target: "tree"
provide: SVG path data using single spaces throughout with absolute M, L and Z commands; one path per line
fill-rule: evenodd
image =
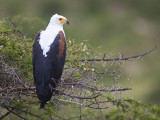
M 72 40 L 67 40 L 67 57 L 63 74 L 61 81 L 56 89 L 54 89 L 54 94 L 51 101 L 47 104 L 45 109 L 39 109 L 39 102 L 36 96 L 35 91 L 35 87 L 33 83 L 32 68 L 32 56 L 31 51 L 34 40 L 26 37 L 24 33 L 19 30 L 10 18 L 8 20 L 4 20 L 0 21 L 0 81 L 0 93 L 1 119 L 11 116 L 16 119 L 18 118 L 23 119 L 53 119 L 57 118 L 62 119 L 82 119 L 87 117 L 91 110 L 98 110 L 101 114 L 111 106 L 116 105 L 117 110 L 109 112 L 105 115 L 102 115 L 104 119 L 115 117 L 114 119 L 124 119 L 122 118 L 130 119 L 134 119 L 136 115 L 132 114 L 133 116 L 129 117 L 123 114 L 124 112 L 130 115 L 136 109 L 132 109 L 140 106 L 142 109 L 148 107 L 136 101 L 130 99 L 126 99 L 121 97 L 121 93 L 127 90 L 131 90 L 131 88 L 123 88 L 119 83 L 120 78 L 126 79 L 125 75 L 121 71 L 121 66 L 127 61 L 136 60 L 152 52 L 156 47 L 144 53 L 134 56 L 128 57 L 124 57 L 120 54 L 118 58 L 113 58 L 111 54 L 107 55 L 106 53 L 102 56 L 100 48 L 92 48 L 85 40 L 81 44 L 77 44 Z M 66 108 L 66 106 L 70 106 L 71 108 L 78 112 L 78 114 L 63 115 L 63 118 L 61 113 L 60 110 L 64 112 Z M 159 109 L 157 106 L 156 109 L 151 109 L 151 117 L 147 118 L 154 118 L 153 114 L 158 113 Z M 145 114 L 140 112 L 137 116 L 140 118 L 141 116 L 145 116 Z M 136 103 L 139 105 L 135 107 Z

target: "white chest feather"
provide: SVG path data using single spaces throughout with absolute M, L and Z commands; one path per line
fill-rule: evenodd
M 46 58 L 47 57 L 47 53 L 50 49 L 51 44 L 53 43 L 56 37 L 59 33 L 59 31 L 63 31 L 63 28 L 49 29 L 50 28 L 46 29 L 46 30 L 41 32 L 40 37 L 39 43 L 41 47 L 41 49 L 43 50 L 43 54 Z

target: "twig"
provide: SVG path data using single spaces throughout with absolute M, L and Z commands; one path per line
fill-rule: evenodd
M 112 103 L 110 102 L 114 103 L 122 100 L 120 99 L 116 99 L 116 100 L 102 101 L 97 102 L 99 101 L 97 101 L 90 104 L 84 106 L 92 109 L 99 109 L 100 110 L 109 108 L 110 107 L 106 107 L 102 106 L 104 107 L 98 107 L 100 106 L 96 107 L 92 107 L 93 105 L 98 104 L 98 105 L 104 103 Z
M 18 114 L 12 110 L 11 110 L 6 106 L 3 107 L 5 108 L 10 112 L 15 115 L 24 120 L 28 120 Z
M 85 99 L 93 99 L 98 97 L 102 94 L 98 93 L 100 94 L 94 96 L 84 97 L 73 95 L 60 91 L 56 89 L 54 89 L 55 91 L 67 96 L 71 97 L 72 98 Z
M 82 106 L 85 106 L 83 104 L 78 102 L 67 100 L 54 98 L 53 99 L 62 103 L 63 102 L 70 103 Z
M 100 106 L 96 98 L 95 97 L 95 101 L 98 107 L 96 108 L 100 108 Z M 100 111 L 102 117 L 103 119 L 103 114 L 101 109 L 98 110 Z
M 27 87 L 26 86 L 19 77 L 14 70 L 11 69 L 11 70 L 15 75 L 20 83 L 21 83 L 23 87 Z
M 120 101 L 122 101 L 122 99 L 116 99 L 107 101 L 103 101 L 91 102 L 93 103 L 86 105 L 89 106 L 97 104 L 110 103 L 114 103 Z
M 8 111 L 7 113 L 0 117 L 0 120 L 1 120 L 8 116 L 11 112 L 12 111 Z
M 34 114 L 30 112 L 21 110 L 23 112 L 31 115 L 35 117 L 41 119 L 39 120 L 43 120 L 43 118 L 39 117 L 39 116 Z
M 93 109 L 102 109 L 100 110 L 104 109 L 108 109 L 110 107 L 105 107 L 97 108 L 97 107 L 85 106 L 86 107 Z
M 80 112 L 79 110 L 80 114 L 79 116 L 80 116 L 79 119 L 80 120 L 82 120 L 82 106 L 81 105 L 79 106 L 80 108 Z M 82 90 L 81 88 L 80 96 L 82 96 Z M 80 104 L 82 103 L 82 100 L 80 100 Z M 95 97 L 95 99 L 96 99 L 96 98 Z
M 10 17 L 8 17 L 8 19 L 13 27 L 17 30 L 18 34 L 19 32 L 24 38 L 26 35 L 24 33 L 17 29 L 17 27 L 14 23 Z
M 108 92 L 106 91 L 111 92 L 121 91 L 132 90 L 132 88 L 120 88 L 118 89 L 113 89 L 109 90 L 101 89 L 98 90 Z
M 39 118 L 40 120 L 43 120 L 44 119 L 38 116 L 39 116 L 27 111 L 24 111 L 24 110 L 20 110 L 21 112 L 29 114 L 37 118 Z M 8 113 L 13 113 L 13 110 L 17 108 L 11 107 L 10 106 L 4 106 L 4 108 L 6 108 L 9 112 Z M 11 110 L 9 111 L 9 108 L 11 108 Z M 0 120 L 1 120 L 1 117 Z M 7 113 L 6 113 L 7 114 Z

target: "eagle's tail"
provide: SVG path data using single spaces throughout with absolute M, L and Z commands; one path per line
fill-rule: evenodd
M 50 67 L 44 67 L 42 66 L 41 68 L 39 65 L 39 68 L 36 73 L 35 75 L 35 79 L 36 91 L 37 96 L 41 103 L 40 108 L 44 108 L 45 104 L 51 99 L 54 89 L 52 88 L 56 88 L 57 85 L 59 80 L 51 78 L 51 74 L 50 74 L 51 72 L 50 71 L 52 70 L 48 69 Z M 43 65 L 45 66 L 47 65 Z
M 41 109 L 42 107 L 43 109 L 46 103 L 45 101 L 41 101 L 40 108 Z
M 37 83 L 36 87 L 36 91 L 38 99 L 42 102 L 41 103 L 40 108 L 44 108 L 45 104 L 51 99 L 53 92 L 50 86 L 49 85 L 45 86 L 44 84 L 40 84 L 39 86 Z

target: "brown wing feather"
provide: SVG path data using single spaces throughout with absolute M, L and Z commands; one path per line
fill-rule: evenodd
M 63 32 L 61 30 L 59 33 L 60 37 L 59 42 L 59 48 L 58 59 L 59 61 L 62 56 L 64 51 L 65 45 L 65 37 Z

